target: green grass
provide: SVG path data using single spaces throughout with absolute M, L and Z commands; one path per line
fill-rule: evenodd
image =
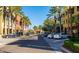
M 64 47 L 74 52 L 79 53 L 79 41 L 75 41 L 67 40 L 65 41 L 64 42 Z

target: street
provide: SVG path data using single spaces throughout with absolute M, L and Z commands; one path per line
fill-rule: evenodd
M 25 38 L 27 37 L 23 38 L 22 38 L 16 41 L 17 42 L 10 43 L 1 48 L 0 47 L 0 52 L 2 52 L 7 53 L 5 52 L 14 53 L 12 52 L 17 53 L 22 53 L 20 52 L 25 53 L 36 53 L 41 52 L 39 53 L 43 52 L 42 53 L 48 52 L 52 52 L 52 49 L 51 48 L 46 41 L 44 41 L 41 37 L 37 36 L 32 36 L 34 37 Z
M 61 52 L 65 52 L 63 51 L 62 51 L 62 47 L 64 43 L 64 40 L 66 39 L 59 39 L 55 40 L 57 39 L 52 39 L 44 38 L 44 40 L 46 40 L 48 42 L 52 49 L 57 50 L 55 51 Z
M 26 38 L 27 37 L 20 38 L 20 39 L 16 41 L 5 45 L 4 47 L 0 48 L 0 52 L 3 53 L 54 53 L 58 52 L 62 53 L 62 51 L 60 51 L 60 47 L 63 42 L 62 40 L 56 41 L 55 39 L 53 42 L 52 46 L 49 44 L 50 43 L 45 40 L 39 35 L 38 36 L 34 36 Z M 53 45 L 53 49 L 52 47 Z M 56 49 L 55 50 L 55 48 L 56 48 Z

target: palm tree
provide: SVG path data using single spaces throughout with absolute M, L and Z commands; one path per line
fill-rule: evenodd
M 38 30 L 36 29 L 39 27 L 35 26 L 33 28 L 34 30 Z
M 6 34 L 5 24 L 6 26 L 5 22 L 6 23 L 7 11 L 7 6 L 0 6 L 0 8 L 3 10 L 0 10 L 0 14 L 1 16 L 3 12 L 3 17 L 4 23 L 3 34 Z
M 3 10 L 3 13 L 4 25 L 3 34 L 6 34 L 6 28 L 5 30 L 6 22 L 6 16 L 8 20 L 7 19 L 8 23 L 8 35 L 10 31 L 9 25 L 10 27 L 10 18 L 11 20 L 11 28 L 14 28 L 12 26 L 14 25 L 12 25 L 14 20 L 13 13 L 16 14 L 21 12 L 22 10 L 23 9 L 19 6 L 0 6 L 0 8 L 4 9 Z M 1 14 L 2 12 L 0 12 L 0 16 Z M 7 8 L 8 8 L 8 9 L 7 10 Z
M 38 27 L 41 31 L 42 29 L 42 25 L 39 25 Z
M 0 6 L 0 17 L 2 14 L 2 6 Z
M 44 28 L 47 28 L 46 32 L 47 31 L 52 32 L 53 29 L 55 24 L 55 20 L 50 19 L 46 19 L 43 24 L 44 24 Z
M 23 16 L 23 21 L 26 23 L 24 24 L 28 26 L 31 25 L 31 21 L 30 20 L 27 16 Z
M 71 34 L 74 37 L 75 36 L 73 32 L 73 24 L 74 24 L 74 26 L 77 26 L 79 24 L 79 19 L 76 16 L 74 17 L 72 16 L 72 12 L 75 12 L 71 10 L 73 8 L 69 7 L 69 14 L 70 14 L 70 25 L 71 27 L 70 26 Z M 77 30 L 77 32 L 78 32 L 78 28 L 76 27 L 75 30 Z M 78 35 L 78 33 L 76 33 L 77 34 L 76 36 Z M 74 8 L 74 7 L 73 7 Z
M 58 15 L 58 19 L 60 23 L 60 32 L 62 32 L 61 26 L 62 28 L 61 18 L 61 14 L 64 7 L 62 6 L 58 6 L 57 9 Z
M 31 25 L 31 22 L 29 18 L 27 17 L 29 16 L 25 16 L 23 13 L 22 16 L 23 14 L 22 21 L 22 27 L 24 31 L 25 27 Z
M 17 13 L 21 13 L 22 11 L 22 10 L 21 6 L 9 6 L 10 13 L 11 21 L 11 30 L 13 28 L 13 24 L 15 20 L 16 15 Z M 13 14 L 15 14 L 15 18 L 14 15 Z M 12 31 L 13 33 L 13 30 Z
M 4 25 L 3 34 L 6 34 L 6 30 L 5 27 L 6 23 L 5 25 L 6 21 L 6 8 L 7 7 L 3 6 L 3 13 Z
M 69 20 L 70 26 L 70 30 L 72 37 L 73 35 L 72 24 L 72 10 L 71 9 L 73 8 L 69 7 L 69 16 L 70 22 Z
M 49 11 L 49 14 L 47 15 L 48 17 L 49 18 L 53 16 L 55 21 L 55 26 L 56 24 L 56 18 L 57 20 L 56 15 L 57 11 L 57 7 L 51 7 Z

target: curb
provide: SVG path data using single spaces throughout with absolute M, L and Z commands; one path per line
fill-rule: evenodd
M 67 53 L 72 53 L 72 51 L 70 51 L 67 49 L 63 47 L 61 47 L 61 50 Z

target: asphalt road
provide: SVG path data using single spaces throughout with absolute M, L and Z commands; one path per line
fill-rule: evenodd
M 0 47 L 0 52 L 3 53 L 55 53 L 57 51 L 54 51 L 44 39 L 39 35 L 37 36 L 27 37 L 29 38 L 25 37 L 21 38 L 15 42 L 10 43 L 1 48 Z

